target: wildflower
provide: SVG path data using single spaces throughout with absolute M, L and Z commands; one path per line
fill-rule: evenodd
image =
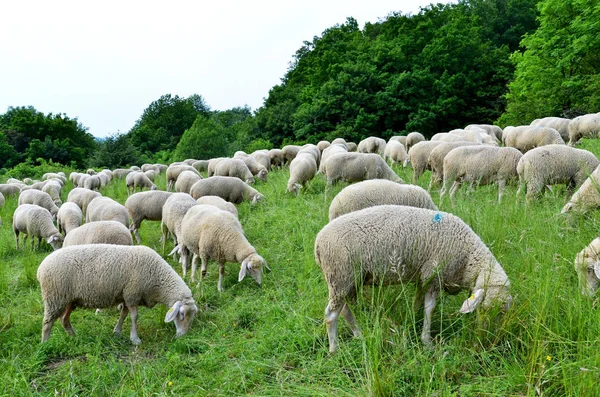
M 547 357 L 546 355 L 546 360 L 549 361 L 551 361 L 552 358 L 549 354 Z
M 170 387 L 174 384 L 173 383 L 172 381 L 169 381 L 167 385 Z

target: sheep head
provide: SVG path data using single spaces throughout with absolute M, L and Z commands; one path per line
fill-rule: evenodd
M 245 258 L 242 262 L 240 271 L 239 273 L 238 282 L 241 282 L 245 277 L 248 274 L 255 280 L 257 284 L 261 285 L 262 281 L 263 265 L 269 270 L 271 270 L 268 266 L 265 260 L 258 254 L 254 253 Z

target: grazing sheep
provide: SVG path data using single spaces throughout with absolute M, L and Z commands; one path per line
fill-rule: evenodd
M 345 144 L 340 144 L 336 143 L 331 145 L 323 151 L 322 156 L 321 154 L 321 159 L 318 172 L 323 174 L 325 167 L 326 163 L 329 157 L 330 157 L 335 154 L 340 153 L 346 153 L 348 152 L 347 147 Z
M 474 129 L 481 129 L 485 131 L 489 136 L 494 137 L 496 142 L 498 142 L 502 141 L 502 136 L 503 130 L 499 126 L 487 124 L 470 124 L 465 127 L 465 130 Z
M 437 186 L 443 181 L 444 159 L 449 152 L 457 147 L 478 145 L 477 143 L 465 141 L 460 141 L 458 142 L 443 142 L 432 149 L 429 155 L 428 164 L 432 172 L 428 189 L 428 191 Z
M 209 160 L 196 160 L 192 165 L 196 170 L 200 172 L 207 171 L 208 169 Z
M 103 171 L 101 171 L 101 172 L 97 174 L 97 176 L 100 180 L 100 188 L 102 188 L 106 186 L 110 181 L 112 178 L 111 176 Z
M 201 258 L 201 275 L 203 279 L 206 273 L 208 259 L 212 259 L 220 263 L 219 272 L 218 291 L 223 292 L 222 284 L 224 273 L 224 266 L 226 262 L 236 262 L 241 264 L 238 281 L 242 281 L 247 273 L 260 285 L 262 281 L 263 266 L 268 267 L 265 260 L 260 256 L 246 238 L 239 220 L 229 212 L 221 210 L 213 206 L 207 205 L 198 205 L 190 209 L 186 214 L 181 225 L 181 239 L 180 243 L 195 255 L 192 264 L 191 282 L 194 282 L 197 265 L 197 257 Z
M 54 202 L 49 194 L 38 190 L 33 189 L 31 190 L 26 190 L 21 192 L 18 199 L 18 205 L 27 204 L 35 204 L 47 209 L 52 215 L 53 219 L 55 219 L 58 212 L 59 208 Z
M 309 153 L 300 153 L 294 158 L 290 164 L 290 176 L 287 185 L 287 192 L 290 192 L 298 194 L 303 185 L 312 180 L 316 174 L 317 170 L 317 163 L 313 155 Z
M 180 174 L 184 171 L 189 171 L 194 172 L 200 175 L 199 171 L 192 166 L 185 165 L 179 164 L 171 164 L 166 170 L 167 190 L 172 190 L 177 179 Z
M 162 208 L 161 235 L 163 253 L 164 251 L 169 232 L 171 234 L 175 245 L 177 245 L 179 237 L 181 233 L 181 221 L 190 208 L 198 204 L 189 194 L 183 193 L 173 193 L 165 202 Z
M 116 169 L 112 171 L 113 177 L 113 178 L 120 179 L 125 178 L 128 174 L 134 172 L 130 169 Z
M 569 129 L 569 146 L 573 146 L 582 138 L 597 138 L 600 133 L 600 113 L 593 113 L 580 116 L 573 119 L 569 124 L 568 131 Z
M 290 164 L 292 160 L 296 157 L 297 153 L 300 151 L 301 147 L 297 145 L 287 145 L 282 148 L 282 152 L 284 159 L 284 164 L 286 165 Z
M 62 205 L 62 202 L 60 198 L 60 194 L 63 186 L 58 182 L 53 180 L 49 180 L 43 186 L 41 191 L 49 194 L 55 204 L 58 206 Z
M 187 332 L 198 310 L 189 288 L 177 273 L 153 249 L 143 246 L 130 246 L 103 244 L 69 246 L 53 253 L 44 259 L 38 268 L 37 277 L 40 283 L 44 305 L 44 315 L 42 333 L 42 343 L 48 340 L 54 322 L 59 318 L 66 332 L 71 335 L 76 334 L 70 322 L 70 314 L 76 307 L 99 308 L 114 307 L 123 303 L 118 323 L 114 329 L 115 334 L 120 334 L 125 317 L 130 313 L 131 323 L 130 341 L 137 346 L 141 343 L 137 330 L 138 305 L 151 308 L 157 303 L 169 306 L 164 322 L 174 321 L 177 330 L 176 335 L 181 336 Z
M 235 177 L 249 184 L 253 184 L 255 182 L 253 174 L 249 169 L 245 162 L 239 158 L 232 159 L 226 158 L 228 159 L 221 159 L 215 166 L 213 175 L 218 176 L 224 176 Z
M 454 204 L 454 195 L 463 182 L 467 182 L 471 184 L 487 184 L 496 182 L 498 185 L 498 202 L 500 202 L 505 185 L 511 181 L 518 178 L 517 169 L 517 165 L 523 154 L 516 149 L 509 147 L 498 147 L 483 145 L 477 146 L 469 146 L 459 147 L 452 150 L 446 155 L 443 161 L 443 177 L 444 181 L 440 196 L 440 200 L 448 189 L 450 183 L 453 183 L 449 193 L 451 199 Z
M 267 181 L 268 171 L 267 167 L 264 166 L 252 157 L 247 155 L 243 156 L 233 157 L 243 161 L 252 174 L 261 180 L 265 182 Z
M 585 248 L 580 252 L 577 255 L 574 262 L 574 266 L 582 289 L 582 294 L 586 296 L 593 297 L 600 283 L 600 237 L 597 237 Z
M 96 244 L 133 245 L 133 239 L 129 230 L 122 223 L 115 221 L 96 221 L 82 225 L 71 230 L 64 239 L 63 247 L 77 245 Z
M 0 209 L 4 207 L 5 203 L 5 199 L 4 195 L 0 192 Z
M 360 141 L 356 150 L 360 153 L 375 153 L 383 156 L 386 146 L 386 142 L 384 139 L 377 137 L 369 137 Z
M 178 192 L 189 193 L 190 188 L 196 182 L 203 178 L 196 173 L 188 171 L 183 171 L 179 176 L 175 184 L 175 191 Z
M 505 129 L 504 140 L 505 146 L 513 147 L 525 153 L 534 148 L 548 145 L 565 144 L 558 131 L 552 128 L 545 127 L 520 126 Z
M 569 125 L 572 120 L 567 118 L 553 117 L 544 117 L 546 118 L 537 119 L 531 122 L 530 126 L 539 127 L 549 127 L 554 129 L 558 131 L 562 139 L 566 142 L 569 140 Z
M 268 171 L 272 170 L 271 169 L 271 160 L 269 155 L 268 150 L 260 150 L 253 152 L 250 156 L 251 158 Z M 250 165 L 247 164 L 250 169 Z M 254 171 L 250 170 L 254 173 Z
M 64 185 L 65 182 L 66 184 L 66 179 L 64 176 L 57 173 L 46 173 L 42 176 L 42 180 L 56 179 L 60 179 Z M 30 178 L 26 178 L 25 177 L 24 182 L 27 183 L 26 180 L 32 181 L 31 180 Z
M 297 156 L 301 154 L 311 154 L 314 158 L 318 167 L 320 163 L 322 155 L 321 151 L 320 151 L 316 145 L 311 144 L 307 144 L 303 146 L 302 146 L 301 150 L 298 152 Z
M 141 166 L 141 171 L 145 173 L 147 171 L 151 170 L 155 171 L 156 174 L 159 174 L 160 172 L 159 168 L 156 165 L 147 163 Z
M 139 192 L 129 196 L 125 203 L 125 207 L 131 217 L 132 221 L 130 229 L 135 236 L 138 243 L 141 243 L 141 239 L 139 235 L 139 229 L 143 220 L 158 221 L 162 221 L 162 209 L 167 199 L 174 193 L 158 190 L 153 191 Z
M 478 129 L 477 130 L 473 129 L 466 130 L 464 129 L 456 129 L 449 131 L 449 134 L 458 136 L 462 138 L 463 140 L 479 144 L 483 143 L 482 137 L 479 135 L 482 133 L 487 135 L 484 130 Z
M 219 162 L 223 160 L 227 160 L 230 158 L 226 157 L 217 157 L 219 158 L 214 158 L 209 160 L 207 172 L 209 177 L 213 176 L 215 173 L 216 167 Z
M 101 196 L 93 199 L 88 205 L 85 217 L 87 222 L 110 220 L 114 220 L 120 222 L 127 227 L 130 228 L 130 216 L 127 208 L 109 197 L 105 197 Z
M 447 133 L 437 133 L 431 137 L 431 141 L 442 142 L 462 142 L 467 140 L 461 136 L 453 134 Z
M 87 208 L 90 202 L 97 197 L 101 197 L 102 195 L 101 193 L 82 188 L 73 188 L 69 193 L 67 198 L 67 202 L 72 202 L 76 204 L 80 207 L 85 217 L 86 211 L 87 213 Z
M 271 161 L 271 167 L 276 167 L 274 168 L 282 167 L 284 163 L 284 158 L 283 153 L 281 149 L 273 149 L 269 150 L 269 157 Z
M 324 172 L 327 178 L 328 186 L 340 180 L 351 183 L 371 179 L 387 179 L 396 182 L 405 183 L 389 166 L 382 157 L 376 154 L 352 153 L 339 153 L 328 158 Z
M 343 138 L 335 138 L 331 143 L 331 145 L 342 145 L 346 147 L 347 150 L 347 141 Z
M 387 143 L 384 152 L 383 156 L 385 161 L 390 161 L 390 164 L 396 164 L 394 163 L 404 164 L 404 163 L 408 157 L 405 147 L 402 143 L 394 140 Z
M 406 142 L 406 147 L 407 151 L 409 151 L 411 147 L 420 142 L 425 141 L 425 138 L 421 133 L 417 132 L 412 132 L 407 135 Z
M 407 137 L 405 136 L 393 136 L 388 140 L 388 144 L 393 141 L 396 141 L 402 143 L 406 150 L 406 143 Z
M 348 150 L 348 152 L 356 152 L 357 150 L 357 144 L 353 142 L 346 142 L 346 146 Z
M 350 185 L 341 190 L 334 198 L 331 203 L 329 209 L 329 221 L 348 213 L 357 211 L 362 209 L 379 205 L 403 205 L 436 210 L 438 209 L 432 200 L 430 195 L 422 188 L 415 185 L 399 184 L 391 181 L 380 179 L 373 179 Z
M 150 180 L 146 174 L 140 171 L 134 171 L 126 176 L 126 184 L 128 195 L 135 193 L 138 189 L 138 187 L 141 192 L 145 188 L 152 190 L 156 190 L 157 186 Z
M 340 313 L 350 326 L 356 337 L 360 332 L 346 300 L 356 294 L 357 282 L 368 284 L 388 284 L 410 282 L 417 283 L 417 295 L 414 308 L 424 307 L 425 313 L 421 339 L 426 346 L 431 344 L 430 328 L 436 301 L 442 289 L 453 295 L 465 289 L 472 291 L 472 295 L 462 305 L 460 313 L 470 313 L 480 306 L 486 308 L 496 304 L 503 304 L 506 309 L 511 303 L 510 283 L 503 269 L 482 240 L 459 218 L 451 214 L 424 209 L 404 206 L 383 205 L 368 208 L 339 217 L 328 224 L 318 233 L 315 243 L 315 257 L 323 272 L 329 289 L 329 301 L 325 311 L 325 316 L 331 353 L 337 349 L 337 320 Z
M 332 144 L 328 141 L 324 140 L 317 142 L 317 146 L 321 153 L 328 147 Z
M 567 204 L 562 209 L 561 214 L 572 210 L 583 213 L 596 208 L 600 207 L 600 165 L 594 171 L 585 181 L 573 195 Z
M 20 186 L 19 186 L 15 184 L 0 184 L 0 193 L 7 197 L 17 195 L 19 194 L 21 190 Z
M 130 170 L 135 171 L 141 171 L 141 168 L 137 166 L 132 166 L 131 165 Z
M 72 230 L 82 225 L 83 218 L 83 214 L 81 209 L 76 203 L 72 202 L 65 202 L 60 208 L 57 214 L 57 226 L 60 233 L 64 232 L 65 235 L 69 233 Z
M 412 183 L 416 185 L 419 178 L 427 169 L 431 169 L 429 164 L 429 160 L 430 152 L 438 145 L 442 143 L 441 141 L 424 141 L 418 143 L 411 148 L 408 152 L 408 162 L 412 163 L 413 172 L 413 176 Z
M 253 205 L 264 197 L 262 194 L 238 178 L 223 176 L 214 176 L 200 180 L 194 184 L 190 190 L 191 195 L 195 200 L 202 196 L 213 195 L 218 196 L 227 201 L 238 204 L 245 200 L 251 201 Z
M 35 204 L 20 204 L 15 211 L 13 215 L 13 230 L 16 240 L 16 248 L 19 249 L 19 239 L 20 233 L 25 234 L 24 245 L 28 236 L 31 236 L 31 248 L 33 251 L 35 239 L 38 239 L 38 250 L 40 247 L 42 238 L 55 250 L 61 247 L 63 240 L 63 236 L 53 224 L 52 216 L 47 209 Z
M 544 186 L 565 183 L 570 190 L 577 189 L 597 167 L 600 163 L 594 154 L 588 151 L 574 148 L 564 145 L 547 145 L 530 150 L 524 154 L 517 166 L 520 184 L 518 194 L 525 184 L 527 187 L 527 200 L 533 199 L 543 190 Z
M 196 200 L 197 204 L 212 205 L 222 210 L 227 211 L 233 214 L 238 219 L 238 211 L 234 204 L 225 200 L 220 197 L 216 196 L 203 196 Z
M 90 168 L 91 169 L 89 169 L 85 172 L 89 175 L 96 175 L 96 171 L 95 170 Z
M 101 187 L 101 180 L 99 176 L 95 174 L 89 176 L 83 180 L 83 186 L 85 189 L 94 190 L 98 191 Z
M 143 173 L 148 177 L 148 179 L 152 182 L 154 182 L 155 178 L 157 174 L 154 170 L 148 170 Z

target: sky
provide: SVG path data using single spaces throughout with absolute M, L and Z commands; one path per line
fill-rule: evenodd
M 162 95 L 169 94 L 187 97 L 195 93 L 201 95 L 212 110 L 224 110 L 246 105 L 255 110 L 261 106 L 270 88 L 280 83 L 296 50 L 329 27 L 344 23 L 347 17 L 353 16 L 362 28 L 366 22 L 376 22 L 392 12 L 415 13 L 432 2 L 425 0 L 372 0 L 234 1 L 230 0 L 212 1 L 197 0 L 149 1 L 128 0 L 114 1 L 74 1 L 21 0 L 3 2 L 0 18 L 0 115 L 10 106 L 32 106 L 44 113 L 64 113 L 84 125 L 92 135 L 99 137 L 128 132 L 145 109 Z

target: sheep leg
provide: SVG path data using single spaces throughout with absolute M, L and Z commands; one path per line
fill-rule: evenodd
M 430 288 L 425 294 L 424 299 L 424 307 L 425 313 L 421 338 L 425 346 L 431 346 L 432 344 L 430 331 L 431 327 L 432 315 L 436 305 L 437 292 Z
M 218 286 L 218 290 L 219 292 L 223 292 L 222 282 L 223 280 L 225 265 L 224 263 L 219 263 L 219 275 Z M 203 262 L 204 264 L 204 261 Z
M 48 340 L 50 336 L 51 330 L 55 321 L 58 319 L 65 310 L 61 307 L 55 308 L 50 309 L 48 303 L 44 302 L 45 306 L 44 317 L 43 321 L 42 334 L 42 343 Z
M 354 337 L 357 337 L 361 335 L 361 333 L 360 329 L 357 324 L 354 316 L 349 307 L 347 303 L 345 303 L 341 311 L 341 314 L 344 319 L 348 324 L 353 332 Z
M 137 308 L 136 306 L 128 306 L 129 311 L 130 315 L 131 325 L 130 338 L 131 342 L 135 345 L 139 345 L 141 344 L 141 340 L 138 336 L 137 329 L 137 317 L 138 313 Z
M 504 189 L 506 185 L 506 181 L 505 180 L 502 180 L 498 181 L 498 203 L 500 204 Z
M 138 229 L 140 225 L 134 225 L 133 232 L 135 236 L 136 240 L 138 244 L 141 244 L 141 240 Z
M 329 303 L 325 310 L 325 322 L 326 324 L 329 342 L 329 350 L 331 354 L 337 349 L 337 322 L 340 312 L 345 304 L 346 302 L 338 300 L 334 300 L 330 298 Z
M 19 238 L 20 234 L 18 230 L 14 230 L 14 232 L 16 240 L 16 249 L 19 250 Z
M 207 263 L 208 259 L 207 257 L 203 255 L 201 258 L 201 279 L 204 279 L 207 273 Z
M 163 223 L 161 223 L 161 234 L 162 250 L 163 254 L 165 253 L 166 243 L 166 242 L 168 235 L 168 230 L 165 224 Z
M 70 315 L 71 313 L 74 309 L 74 305 L 71 303 L 69 303 L 60 319 L 62 325 L 65 330 L 69 335 L 74 336 L 75 332 L 71 324 L 70 319 Z
M 192 263 L 192 269 L 191 278 L 191 282 L 194 282 L 197 269 L 198 255 L 194 254 L 193 256 Z
M 455 204 L 454 196 L 457 190 L 460 188 L 461 184 L 462 183 L 457 180 L 455 180 L 450 190 L 449 194 L 451 201 L 453 208 Z
M 115 334 L 119 335 L 121 332 L 124 321 L 128 313 L 128 307 L 124 304 L 122 304 L 122 307 L 120 312 L 120 316 L 118 322 L 113 331 Z
M 182 270 L 183 278 L 185 278 L 187 273 L 187 270 L 189 262 L 189 252 L 185 246 L 181 246 L 180 250 L 180 254 L 182 266 Z

